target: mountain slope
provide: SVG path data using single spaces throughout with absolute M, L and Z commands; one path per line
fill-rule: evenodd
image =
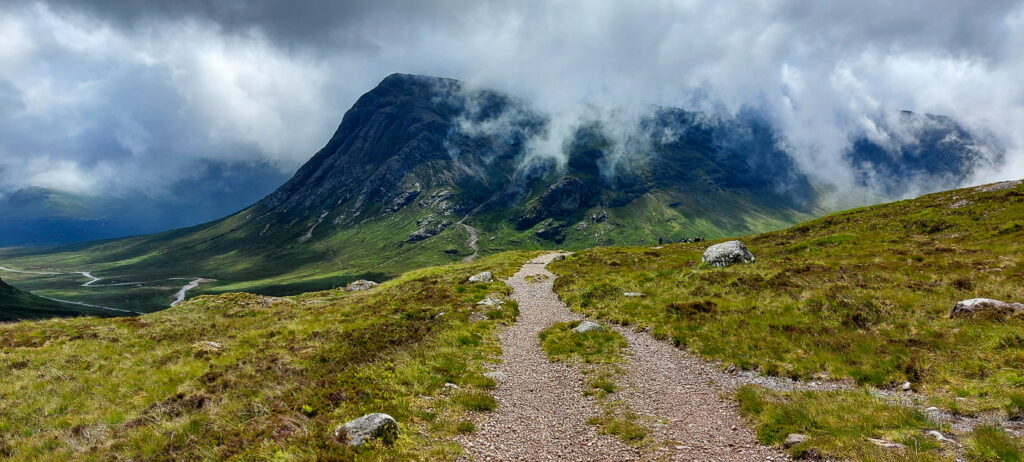
M 7 192 L 0 191 L 0 247 L 31 245 L 35 246 L 54 245 L 152 233 L 196 224 L 219 218 L 248 206 L 272 190 L 288 177 L 270 165 L 205 161 L 192 166 L 193 171 L 189 177 L 167 187 L 167 191 L 151 196 L 144 194 L 120 195 L 95 195 L 75 194 L 37 187 L 29 187 Z
M 634 244 L 699 237 L 710 238 L 776 229 L 822 213 L 814 187 L 780 148 L 777 136 L 768 123 L 753 116 L 723 119 L 673 108 L 656 108 L 628 131 L 599 119 L 581 121 L 561 140 L 549 120 L 521 101 L 493 91 L 472 88 L 454 80 L 395 73 L 359 99 L 345 115 L 334 136 L 289 181 L 258 203 L 230 217 L 195 227 L 151 235 L 47 250 L 0 250 L 0 262 L 17 269 L 46 268 L 88 270 L 112 283 L 204 277 L 218 280 L 198 287 L 195 294 L 242 290 L 278 295 L 337 286 L 356 279 L 387 279 L 411 268 L 445 263 L 504 250 Z M 174 298 L 172 285 L 142 285 L 129 292 L 58 284 L 44 277 L 13 275 L 27 289 L 140 312 L 161 309 Z M 945 175 L 962 178 L 966 167 L 951 164 Z M 557 156 L 547 151 L 538 142 L 561 142 Z
M 19 290 L 0 280 L 0 322 L 13 321 L 23 319 L 32 319 L 47 318 L 55 316 L 68 316 L 70 306 L 47 300 Z

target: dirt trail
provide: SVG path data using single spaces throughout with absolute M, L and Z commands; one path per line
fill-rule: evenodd
M 478 256 L 478 231 L 476 228 L 464 223 L 460 221 L 459 224 L 466 230 L 469 235 L 467 240 L 467 244 L 473 251 L 473 253 L 462 260 L 464 262 L 469 262 L 475 260 Z
M 688 460 L 744 461 L 789 460 L 781 452 L 759 444 L 740 418 L 734 403 L 722 397 L 724 390 L 717 379 L 720 372 L 712 365 L 646 334 L 619 329 L 630 343 L 624 388 L 616 394 L 633 410 L 660 424 L 654 426 L 655 450 L 642 451 L 628 446 L 615 438 L 597 434 L 595 427 L 586 423 L 587 418 L 601 413 L 597 403 L 583 395 L 586 380 L 575 367 L 549 362 L 539 346 L 538 333 L 554 323 L 578 319 L 551 289 L 555 276 L 543 267 L 560 254 L 547 254 L 528 263 L 506 283 L 514 289 L 512 297 L 519 303 L 520 317 L 517 323 L 502 333 L 503 362 L 498 369 L 508 377 L 494 391 L 499 407 L 478 426 L 476 433 L 460 439 L 472 460 L 570 460 L 593 461 L 644 460 Z M 526 277 L 533 275 L 548 276 L 539 282 L 527 282 Z
M 547 254 L 528 263 L 506 282 L 514 289 L 512 298 L 518 302 L 521 313 L 517 323 L 500 334 L 503 351 L 503 362 L 498 368 L 506 377 L 493 393 L 500 406 L 477 426 L 477 432 L 459 439 L 472 461 L 502 461 L 577 460 L 594 461 L 637 460 L 640 453 L 614 438 L 597 434 L 595 427 L 586 423 L 587 419 L 600 413 L 597 404 L 583 395 L 584 377 L 573 367 L 549 362 L 538 344 L 538 333 L 554 323 L 578 319 L 558 299 L 551 289 L 551 274 L 543 267 L 557 255 Z M 544 273 L 550 277 L 545 281 L 528 283 L 525 277 Z

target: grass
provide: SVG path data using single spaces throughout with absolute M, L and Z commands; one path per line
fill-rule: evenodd
M 741 238 L 758 258 L 756 263 L 714 269 L 700 263 L 702 250 L 717 241 L 694 244 L 670 244 L 661 249 L 642 247 L 610 247 L 585 250 L 548 266 L 558 276 L 554 289 L 577 313 L 610 322 L 651 329 L 653 334 L 710 359 L 771 375 L 805 379 L 831 378 L 871 387 L 893 387 L 907 380 L 934 405 L 967 415 L 992 414 L 1009 418 L 1019 413 L 1018 395 L 1024 391 L 1024 319 L 950 319 L 949 313 L 956 301 L 977 297 L 1024 302 L 1024 230 L 1007 225 L 1024 221 L 1024 186 L 992 193 L 966 189 L 928 195 L 920 198 L 838 213 L 784 230 Z M 622 292 L 643 292 L 646 297 L 626 298 Z M 963 199 L 969 205 L 956 208 L 950 206 Z
M 619 334 L 613 330 L 591 331 L 584 333 L 577 333 L 572 330 L 581 322 L 578 321 L 557 323 L 543 331 L 539 335 L 541 346 L 551 361 L 577 361 L 588 364 L 611 364 L 620 362 L 622 358 L 621 350 L 628 346 L 628 342 Z
M 1019 462 L 1024 460 L 1024 452 L 1019 441 L 1000 428 L 991 426 L 979 426 L 974 429 L 968 443 L 967 455 L 970 461 L 985 462 Z
M 617 382 L 624 372 L 619 365 L 624 359 L 622 350 L 628 346 L 628 342 L 617 332 L 610 330 L 576 333 L 572 329 L 579 325 L 579 321 L 557 323 L 539 333 L 540 344 L 550 361 L 565 362 L 584 365 L 582 371 L 588 378 L 588 389 L 583 393 L 597 398 L 602 410 L 602 414 L 588 419 L 589 424 L 597 426 L 600 433 L 617 437 L 628 444 L 642 447 L 648 443 L 650 430 L 640 423 L 640 416 L 630 411 L 623 402 L 613 399 L 612 395 L 618 388 Z
M 0 457 L 12 460 L 382 460 L 454 460 L 461 451 L 451 436 L 473 430 L 466 424 L 469 413 L 494 409 L 494 401 L 485 392 L 495 384 L 484 376 L 484 361 L 501 353 L 494 329 L 502 320 L 470 321 L 476 301 L 491 293 L 508 294 L 502 282 L 466 285 L 465 278 L 484 269 L 508 277 L 534 253 L 499 254 L 472 263 L 413 271 L 366 292 L 323 291 L 281 299 L 241 293 L 198 297 L 169 310 L 133 318 L 73 318 L 0 325 L 0 373 L 6 378 L 0 387 Z M 355 449 L 336 443 L 331 436 L 336 425 L 371 412 L 384 412 L 397 418 L 402 432 L 392 448 L 374 444 Z M 457 383 L 459 390 L 445 390 L 444 383 Z
M 916 461 L 946 460 L 951 454 L 934 439 L 926 435 L 925 431 L 938 428 L 922 412 L 902 406 L 888 404 L 864 391 L 776 393 L 758 386 L 746 385 L 735 393 L 742 413 L 752 421 L 759 440 L 767 444 L 780 445 L 790 433 L 800 433 L 809 436 L 808 441 L 790 448 L 790 454 L 798 458 L 828 457 L 843 460 L 892 460 L 894 452 L 867 442 L 868 437 L 902 443 L 906 448 L 901 451 L 899 460 Z

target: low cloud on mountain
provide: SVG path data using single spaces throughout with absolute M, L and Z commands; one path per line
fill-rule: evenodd
M 980 162 L 974 182 L 1024 176 L 1024 53 L 1024 7 L 1020 1 L 932 1 L 833 3 L 790 1 L 726 3 L 703 0 L 648 2 L 342 2 L 56 1 L 3 3 L 0 13 L 0 191 L 32 185 L 90 194 L 171 194 L 173 184 L 196 176 L 194 166 L 211 162 L 269 164 L 283 172 L 293 171 L 323 144 L 356 98 L 390 72 L 449 76 L 519 96 L 552 120 L 547 134 L 530 141 L 536 155 L 558 158 L 565 136 L 582 123 L 598 120 L 625 141 L 652 105 L 675 106 L 725 115 L 751 111 L 772 122 L 784 135 L 779 141 L 811 177 L 842 190 L 853 188 L 859 178 L 844 156 L 854 138 L 866 136 L 881 140 L 914 132 L 893 122 L 898 110 L 945 115 L 1005 148 L 1005 162 Z

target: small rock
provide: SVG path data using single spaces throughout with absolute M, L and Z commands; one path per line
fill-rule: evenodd
M 453 390 L 458 390 L 461 388 L 457 385 L 449 382 L 450 383 L 445 383 L 443 386 L 444 389 Z
M 376 282 L 367 280 L 358 280 L 354 281 L 347 285 L 346 290 L 349 291 L 357 291 L 368 290 L 378 285 Z
M 908 381 L 901 384 L 900 388 L 903 392 L 904 391 L 908 392 L 912 390 L 912 384 Z
M 953 442 L 955 441 L 949 438 L 948 438 L 938 431 L 934 430 L 932 430 L 925 433 L 930 436 L 941 442 Z
M 797 445 L 805 442 L 808 440 L 808 436 L 804 434 L 796 433 L 792 433 L 787 435 L 783 443 L 783 447 L 787 449 Z
M 493 371 L 482 374 L 483 376 L 492 380 L 496 382 L 503 382 L 508 378 L 505 374 L 499 371 Z
M 971 204 L 973 202 L 966 200 L 960 200 L 950 205 L 949 208 L 953 209 L 957 209 L 965 207 Z
M 216 342 L 210 341 L 200 341 L 192 346 L 198 350 L 205 351 L 218 351 L 223 349 L 222 345 Z
M 1003 318 L 1024 313 L 1024 304 L 1018 303 L 1010 303 L 992 299 L 984 298 L 975 298 L 961 301 L 956 304 L 951 311 L 950 318 L 971 318 L 978 315 L 995 318 Z
M 478 302 L 477 301 L 477 305 L 489 306 L 493 307 L 494 306 L 502 306 L 504 302 L 501 300 L 488 297 Z
M 752 263 L 756 260 L 754 256 L 741 241 L 735 240 L 712 245 L 705 250 L 702 257 L 703 262 L 715 267 L 724 267 L 738 263 Z
M 899 443 L 894 442 L 886 440 L 873 438 L 867 438 L 867 441 L 871 442 L 877 446 L 888 449 L 901 449 L 905 447 L 905 446 Z
M 487 283 L 492 282 L 493 278 L 493 274 L 489 271 L 486 271 L 479 273 L 468 278 L 468 282 L 473 283 Z
M 584 333 L 594 331 L 605 331 L 605 328 L 599 324 L 591 321 L 583 321 L 578 325 L 572 329 L 573 332 L 578 333 Z
M 335 431 L 335 438 L 352 446 L 360 445 L 371 439 L 380 439 L 384 444 L 389 445 L 393 444 L 397 438 L 399 429 L 396 420 L 387 414 L 379 413 L 373 413 L 350 421 L 338 427 Z
M 623 293 L 623 296 L 628 297 L 644 297 L 645 295 L 644 293 L 636 292 L 627 292 Z

